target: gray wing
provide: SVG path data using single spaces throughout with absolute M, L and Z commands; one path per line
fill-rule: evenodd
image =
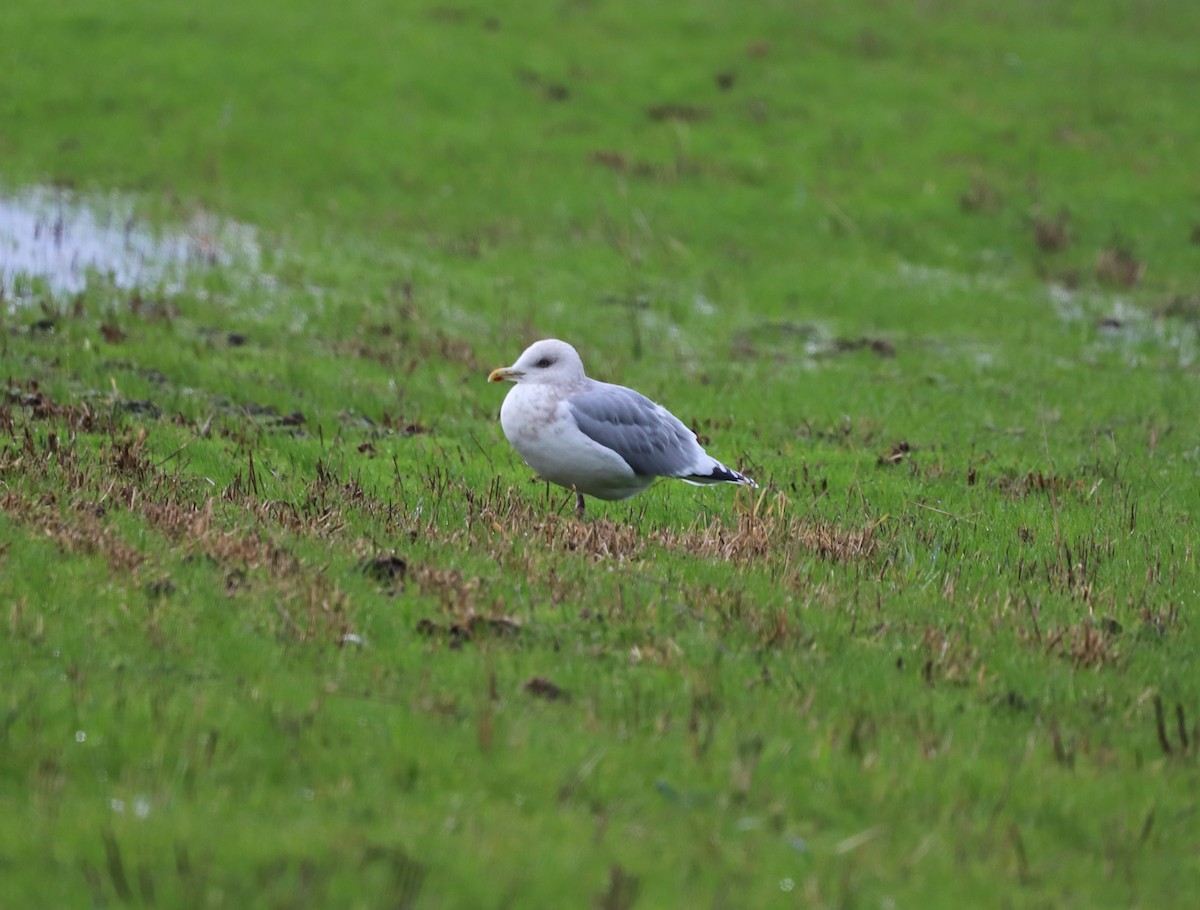
M 639 476 L 686 476 L 694 473 L 703 454 L 692 432 L 680 421 L 666 410 L 641 394 L 625 387 L 596 382 L 589 390 L 570 396 L 566 402 L 580 430 L 594 441 L 618 453 Z

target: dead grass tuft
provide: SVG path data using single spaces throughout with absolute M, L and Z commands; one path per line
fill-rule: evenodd
M 460 570 L 439 568 L 427 566 L 410 567 L 407 577 L 420 589 L 421 593 L 437 598 L 447 610 L 464 614 L 473 613 L 477 596 L 483 585 L 482 579 L 478 577 L 467 578 Z
M 1193 323 L 1200 323 L 1200 296 L 1194 295 L 1190 296 L 1174 295 L 1154 310 L 1155 318 L 1174 318 Z
M 543 520 L 538 527 L 538 532 L 548 547 L 584 553 L 594 559 L 614 559 L 620 561 L 635 559 L 643 553 L 646 543 L 642 534 L 633 526 L 616 523 L 608 519 L 590 521 L 563 520 Z
M 1081 477 L 1072 478 L 1054 474 L 1046 474 L 1040 471 L 1030 471 L 1023 475 L 1003 474 L 991 480 L 989 485 L 1013 499 L 1022 499 L 1032 494 L 1060 495 L 1067 492 L 1080 493 L 1089 488 L 1087 481 Z
M 740 563 L 787 559 L 808 553 L 837 563 L 870 559 L 880 548 L 879 523 L 851 529 L 832 522 L 810 520 L 793 514 L 791 501 L 781 494 L 768 503 L 765 494 L 745 505 L 736 506 L 733 515 L 722 515 L 681 530 L 669 527 L 648 530 L 641 521 L 619 522 L 607 518 L 582 520 L 547 514 L 544 507 L 519 497 L 512 489 L 501 492 L 495 484 L 483 495 L 463 490 L 471 508 L 468 521 L 474 528 L 485 521 L 490 532 L 505 540 L 533 537 L 539 540 L 549 549 L 579 553 L 595 560 L 631 561 L 648 557 L 648 548 L 655 546 L 709 560 Z
M 35 530 L 44 538 L 49 540 L 63 553 L 101 556 L 113 572 L 132 576 L 136 582 L 137 571 L 147 559 L 137 548 L 126 543 L 113 528 L 104 521 L 106 510 L 92 502 L 78 501 L 62 504 L 58 496 L 52 493 L 44 493 L 34 498 L 25 497 L 16 488 L 8 488 L 0 499 L 0 509 L 15 520 Z
M 1115 662 L 1119 656 L 1116 635 L 1110 630 L 1088 618 L 1081 622 L 1050 630 L 1045 640 L 1045 653 L 1050 654 L 1059 654 L 1069 659 L 1076 668 L 1099 668 Z
M 21 474 L 23 483 L 6 485 L 0 501 L 7 515 L 49 537 L 63 553 L 100 554 L 114 573 L 130 577 L 130 583 L 158 599 L 169 579 L 159 570 L 148 588 L 139 581 L 139 570 L 154 562 L 151 556 L 123 538 L 109 516 L 119 512 L 133 514 L 168 541 L 185 547 L 188 559 L 203 558 L 225 575 L 228 597 L 270 587 L 274 614 L 268 623 L 290 640 L 343 640 L 354 634 L 348 599 L 318 566 L 311 566 L 273 538 L 265 529 L 320 536 L 334 533 L 343 526 L 338 511 L 332 507 L 304 510 L 285 502 L 257 499 L 249 489 L 233 499 L 252 526 L 227 526 L 213 514 L 217 501 L 209 495 L 197 501 L 192 477 L 165 474 L 153 465 L 148 451 L 146 427 L 120 437 L 111 430 L 96 452 L 76 445 L 74 431 L 64 441 L 56 431 L 34 436 L 27 425 L 0 449 L 0 474 Z M 39 399 L 51 419 L 80 423 L 84 410 L 58 409 L 51 401 Z M 245 487 L 257 489 L 252 458 Z
M 706 525 L 682 532 L 664 531 L 657 535 L 662 545 L 704 558 L 740 563 L 782 558 L 809 553 L 834 562 L 845 562 L 869 559 L 879 548 L 879 522 L 852 530 L 830 522 L 812 521 L 793 515 L 790 501 L 780 493 L 773 502 L 765 503 L 765 493 L 749 507 L 741 510 L 732 526 L 725 517 L 715 518 Z
M 121 441 L 112 446 L 109 453 L 109 464 L 118 475 L 132 478 L 144 482 L 151 471 L 151 462 L 145 450 L 147 431 L 144 427 L 139 427 L 136 434 Z
M 986 664 L 980 659 L 979 650 L 970 644 L 960 630 L 950 630 L 930 626 L 923 633 L 921 647 L 925 657 L 921 672 L 926 683 L 931 686 L 939 682 L 962 685 L 975 681 L 983 683 L 986 673 Z
M 1097 278 L 1106 283 L 1128 288 L 1137 287 L 1141 282 L 1145 273 L 1145 263 L 1138 259 L 1129 247 L 1121 242 L 1101 251 L 1096 258 L 1095 269 Z
M 461 649 L 464 644 L 484 636 L 500 638 L 513 638 L 520 633 L 522 626 L 519 620 L 506 616 L 482 616 L 470 610 L 460 617 L 440 623 L 428 618 L 421 619 L 416 626 L 416 631 L 425 637 L 446 640 L 452 650 Z
M 1039 250 L 1044 253 L 1056 253 L 1067 249 L 1071 245 L 1072 239 L 1070 228 L 1070 213 L 1064 208 L 1055 216 L 1035 215 L 1033 221 L 1034 239 Z
M 1044 629 L 1039 621 L 1041 610 L 1040 603 L 1029 602 L 1027 606 L 1026 623 L 1017 628 L 1017 636 L 1030 648 L 1048 655 L 1056 655 L 1066 658 L 1077 668 L 1100 668 L 1116 662 L 1120 658 L 1119 643 L 1123 629 L 1120 624 L 1111 618 L 1097 620 L 1089 615 L 1078 621 L 1047 625 Z
M 54 401 L 39 385 L 35 380 L 29 380 L 21 386 L 9 387 L 8 401 L 0 405 L 0 428 L 10 436 L 14 435 L 15 425 L 12 410 L 14 406 L 24 411 L 36 420 L 43 421 L 53 420 L 65 423 L 68 431 L 91 432 L 96 431 L 96 418 L 90 406 L 84 403 L 61 404 Z
M 879 455 L 876 462 L 877 466 L 889 466 L 898 464 L 905 460 L 911 452 L 912 448 L 906 440 L 901 440 L 894 444 L 886 451 Z
M 738 563 L 772 560 L 787 561 L 792 555 L 811 554 L 837 563 L 869 559 L 880 550 L 879 522 L 851 529 L 832 522 L 811 520 L 795 515 L 791 501 L 781 493 L 768 502 L 767 494 L 735 506 L 733 514 L 722 515 L 681 530 L 669 527 L 648 530 L 639 520 L 627 523 L 605 519 L 577 519 L 547 514 L 546 506 L 521 497 L 512 488 L 502 489 L 496 481 L 482 494 L 465 488 L 462 492 L 469 504 L 468 526 L 483 526 L 503 540 L 533 537 L 552 550 L 576 552 L 597 560 L 631 561 L 646 557 L 648 548 L 658 546 L 704 559 Z
M 1000 191 L 992 184 L 976 174 L 972 179 L 970 188 L 959 196 L 960 209 L 964 212 L 971 213 L 982 212 L 993 213 L 1002 209 L 1004 200 Z

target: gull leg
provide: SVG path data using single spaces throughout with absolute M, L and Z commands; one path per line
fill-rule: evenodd
M 577 519 L 582 520 L 584 516 L 585 508 L 585 502 L 583 494 L 576 491 L 576 511 Z

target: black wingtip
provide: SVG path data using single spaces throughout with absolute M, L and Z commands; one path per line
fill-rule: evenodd
M 757 488 L 758 484 L 752 479 L 717 462 L 709 474 L 694 474 L 685 479 L 696 483 L 707 484 L 725 482 L 739 484 Z

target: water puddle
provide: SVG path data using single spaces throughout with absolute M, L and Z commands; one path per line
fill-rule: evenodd
M 1094 338 L 1084 349 L 1084 362 L 1093 363 L 1106 353 L 1115 352 L 1123 355 L 1128 366 L 1135 367 L 1149 364 L 1191 370 L 1200 359 L 1200 303 L 1190 298 L 1176 298 L 1152 310 L 1138 305 L 1119 295 L 1102 292 L 1087 293 L 1052 284 L 1047 292 L 1063 324 L 1089 323 L 1093 326 Z
M 260 255 L 255 229 L 202 212 L 183 228 L 173 232 L 154 229 L 137 217 L 131 200 L 120 195 L 83 196 L 40 186 L 12 192 L 0 191 L 0 300 L 15 308 L 45 297 L 63 297 L 81 293 L 94 281 L 124 290 L 145 289 L 179 290 L 190 274 L 216 266 L 240 265 L 257 272 Z

